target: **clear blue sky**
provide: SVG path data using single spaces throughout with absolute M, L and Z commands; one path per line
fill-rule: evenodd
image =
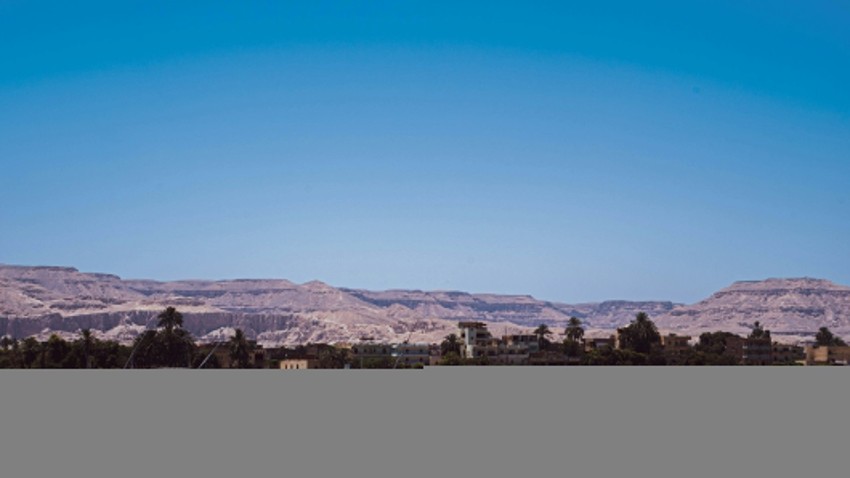
M 738 279 L 814 275 L 850 285 L 850 3 L 843 1 L 582 2 L 584 6 L 565 6 L 563 2 L 276 2 L 38 1 L 0 0 L 0 263 L 66 265 L 141 279 L 281 277 L 300 282 L 315 279 L 345 287 L 447 289 L 530 294 L 550 300 L 587 301 L 611 298 L 695 301 Z

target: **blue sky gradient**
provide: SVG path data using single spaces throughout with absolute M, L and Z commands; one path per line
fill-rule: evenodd
M 0 263 L 65 265 L 144 279 L 282 277 L 301 282 L 314 279 L 348 287 L 446 289 L 530 294 L 550 300 L 587 301 L 614 298 L 695 301 L 737 279 L 814 275 L 850 285 L 850 4 L 843 2 L 594 2 L 592 6 L 565 6 L 560 2 L 180 2 L 35 2 L 11 0 L 0 6 Z

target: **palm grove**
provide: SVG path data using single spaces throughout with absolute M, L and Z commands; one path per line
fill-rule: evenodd
M 116 342 L 96 339 L 89 329 L 83 329 L 76 340 L 67 341 L 55 334 L 42 343 L 32 337 L 21 340 L 5 337 L 0 338 L 0 368 L 163 368 L 167 367 L 220 368 L 221 364 L 217 356 L 199 347 L 184 326 L 183 315 L 173 307 L 169 307 L 158 315 L 157 328 L 140 334 L 130 346 L 122 345 Z M 241 329 L 237 329 L 235 335 L 225 344 L 232 368 L 248 368 L 253 366 L 250 359 L 253 347 Z

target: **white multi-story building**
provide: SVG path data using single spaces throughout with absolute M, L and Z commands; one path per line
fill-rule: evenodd
M 534 335 L 517 334 L 513 335 L 506 335 L 501 338 L 495 338 L 487 329 L 486 324 L 479 322 L 460 322 L 461 357 L 467 359 L 486 357 L 489 362 L 496 364 L 516 365 L 527 364 L 530 355 L 539 352 L 539 345 L 538 338 Z

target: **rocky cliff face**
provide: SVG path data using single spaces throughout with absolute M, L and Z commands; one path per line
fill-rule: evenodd
M 850 335 L 850 288 L 812 279 L 778 280 L 738 283 L 693 306 L 683 306 L 667 302 L 639 302 L 617 301 L 574 305 L 548 302 L 521 295 L 470 294 L 465 292 L 404 290 L 376 291 L 336 288 L 320 282 L 297 284 L 284 280 L 176 281 L 123 280 L 115 275 L 83 273 L 73 268 L 8 266 L 0 265 L 0 335 L 48 337 L 52 333 L 71 335 L 86 327 L 107 338 L 128 342 L 146 328 L 155 327 L 156 315 L 167 306 L 176 306 L 184 315 L 187 329 L 200 340 L 227 338 L 238 327 L 264 345 L 357 341 L 363 335 L 386 341 L 406 340 L 436 342 L 456 330 L 458 320 L 486 321 L 497 334 L 527 331 L 543 322 L 559 333 L 572 315 L 583 320 L 591 336 L 627 324 L 639 312 L 647 312 L 661 328 L 689 334 L 721 329 L 744 334 L 755 320 L 760 320 L 776 334 L 799 337 L 826 325 L 839 334 Z
M 829 327 L 836 335 L 850 336 L 850 287 L 838 285 L 825 280 L 803 278 L 799 279 L 770 279 L 763 281 L 748 281 L 736 282 L 731 286 L 694 305 L 678 307 L 655 320 L 659 327 L 693 335 L 708 331 L 724 330 L 743 335 L 751 332 L 754 321 L 759 321 L 779 340 L 811 339 L 819 327 Z
M 156 323 L 156 316 L 164 307 L 175 306 L 184 314 L 186 328 L 202 341 L 228 337 L 236 327 L 264 345 L 290 345 L 311 342 L 349 342 L 367 336 L 386 341 L 405 340 L 435 342 L 457 330 L 456 318 L 479 320 L 473 311 L 468 316 L 452 311 L 452 305 L 442 308 L 407 307 L 403 301 L 368 300 L 368 292 L 338 289 L 317 281 L 299 285 L 285 280 L 180 281 L 168 282 L 125 280 L 113 275 L 82 273 L 73 268 L 0 266 L 0 335 L 48 337 L 52 333 L 73 334 L 83 328 L 90 328 L 103 337 L 127 342 Z M 525 329 L 504 319 L 510 317 L 492 314 L 506 324 L 500 331 L 515 332 Z

